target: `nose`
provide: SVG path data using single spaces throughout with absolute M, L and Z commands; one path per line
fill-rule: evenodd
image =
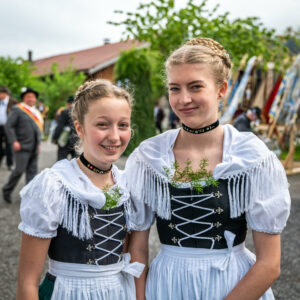
M 109 131 L 108 140 L 109 138 L 110 143 L 114 144 L 114 143 L 118 142 L 120 137 L 119 135 L 119 131 L 117 126 L 112 126 Z
M 182 89 L 182 90 L 179 96 L 179 103 L 184 105 L 188 104 L 192 102 L 192 99 L 190 93 L 186 90 Z

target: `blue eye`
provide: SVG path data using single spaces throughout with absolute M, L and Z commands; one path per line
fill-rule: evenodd
M 129 123 L 122 123 L 118 126 L 121 127 L 119 128 L 126 129 L 130 127 Z
M 198 90 L 202 88 L 204 86 L 200 85 L 194 85 L 190 88 L 193 90 Z
M 180 90 L 178 87 L 171 87 L 170 86 L 169 91 L 174 92 L 176 92 Z
M 98 127 L 105 128 L 103 127 L 108 127 L 109 126 L 108 123 L 101 123 L 103 122 L 99 123 L 98 122 L 97 127 Z

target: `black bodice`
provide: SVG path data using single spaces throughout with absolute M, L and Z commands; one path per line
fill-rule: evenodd
M 124 204 L 122 206 L 108 210 L 96 209 L 90 206 L 88 207 L 90 219 L 91 228 L 93 232 L 93 238 L 88 240 L 80 240 L 79 238 L 75 237 L 63 227 L 59 226 L 57 232 L 57 236 L 51 240 L 48 254 L 51 259 L 62 262 L 86 264 L 92 264 L 105 265 L 117 263 L 121 260 L 120 256 L 122 252 L 124 242 L 126 234 L 126 222 L 124 214 Z M 80 229 L 78 226 L 78 232 Z M 80 219 L 81 214 L 79 214 Z
M 247 225 L 244 214 L 237 218 L 230 218 L 230 207 L 228 193 L 228 180 L 219 180 L 218 187 L 208 186 L 204 187 L 203 193 L 198 193 L 194 189 L 188 188 L 177 188 L 169 184 L 169 189 L 171 197 L 171 220 L 166 220 L 156 216 L 156 221 L 159 237 L 162 244 L 184 247 L 215 249 L 228 248 L 224 235 L 225 230 L 231 231 L 235 235 L 234 246 L 242 243 L 245 239 L 247 231 Z

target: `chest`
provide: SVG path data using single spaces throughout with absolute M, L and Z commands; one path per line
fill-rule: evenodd
M 217 148 L 213 148 L 213 149 L 202 150 L 198 149 L 186 150 L 187 151 L 178 150 L 174 149 L 174 153 L 175 159 L 178 164 L 179 168 L 182 169 L 186 167 L 188 160 L 190 163 L 190 167 L 191 167 L 193 171 L 197 171 L 201 165 L 204 159 L 207 163 L 206 167 L 207 171 L 213 172 L 213 171 L 217 164 L 221 163 L 222 161 L 222 149 Z

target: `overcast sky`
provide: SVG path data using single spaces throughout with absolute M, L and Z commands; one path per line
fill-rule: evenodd
M 113 13 L 117 9 L 134 12 L 139 3 L 151 1 L 149 0 L 36 0 L 0 0 L 0 56 L 10 56 L 14 58 L 18 56 L 26 58 L 29 49 L 33 50 L 33 59 L 45 57 L 63 53 L 85 49 L 102 45 L 104 38 L 108 38 L 114 43 L 121 39 L 122 28 L 106 24 L 109 20 L 118 21 L 119 15 Z M 277 33 L 282 33 L 286 27 L 291 26 L 295 29 L 300 28 L 300 0 L 208 0 L 208 7 L 211 8 L 220 3 L 219 13 L 229 11 L 231 18 L 244 18 L 248 16 L 259 16 L 266 27 L 276 29 Z M 188 0 L 175 0 L 177 7 L 183 7 Z M 194 0 L 195 4 L 203 2 L 200 0 Z

